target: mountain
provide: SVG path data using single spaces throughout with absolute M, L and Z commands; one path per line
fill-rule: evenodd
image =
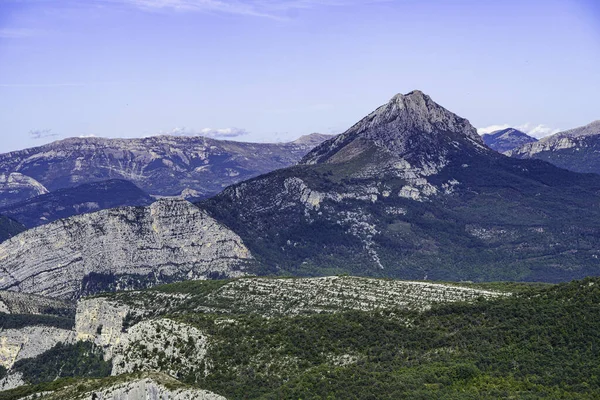
M 528 280 L 559 281 L 600 274 L 600 208 L 600 176 L 573 173 L 537 160 L 519 160 L 507 157 L 488 148 L 468 121 L 443 108 L 422 92 L 414 91 L 405 95 L 397 95 L 342 134 L 326 141 L 307 154 L 299 165 L 280 170 L 231 186 L 218 195 L 198 204 L 239 235 L 258 261 L 256 274 L 324 275 L 346 273 L 368 276 L 445 280 Z
M 507 129 L 498 130 L 488 134 L 483 134 L 482 139 L 487 146 L 498 152 L 503 153 L 516 148 L 520 147 L 525 144 L 530 143 L 537 142 L 537 139 L 530 136 L 523 132 L 513 128 L 505 128 Z
M 538 142 L 526 144 L 505 153 L 512 157 L 522 159 L 537 159 L 549 162 L 559 167 L 578 172 L 600 174 L 600 119 L 584 126 L 570 130 L 557 133 L 551 136 L 543 138 Z
M 145 290 L 108 294 L 80 300 L 71 327 L 54 328 L 56 321 L 35 322 L 20 315 L 22 328 L 0 331 L 0 354 L 10 350 L 19 359 L 0 371 L 0 386 L 10 390 L 0 393 L 0 398 L 161 400 L 165 399 L 310 399 L 325 398 L 348 399 L 492 399 L 499 398 L 538 399 L 542 398 L 595 399 L 600 389 L 598 378 L 600 359 L 595 347 L 600 339 L 599 299 L 600 279 L 594 278 L 557 285 L 501 283 L 485 284 L 416 282 L 339 276 L 323 278 L 244 278 L 229 280 L 180 282 Z M 39 352 L 34 335 L 17 337 L 14 333 L 48 330 L 47 341 L 57 344 Z M 10 330 L 11 340 L 4 336 Z
M 5 216 L 0 215 L 0 243 L 22 232 L 26 229 L 23 225 L 12 219 Z
M 192 204 L 184 200 L 162 199 L 147 207 L 125 207 L 95 212 L 60 220 L 28 230 L 0 244 L 0 289 L 31 293 L 66 299 L 75 299 L 81 296 L 102 291 L 146 287 L 171 281 L 223 276 L 243 276 L 246 265 L 252 262 L 252 257 L 239 237 Z
M 151 204 L 153 199 L 129 181 L 113 179 L 113 180 L 89 183 L 72 188 L 62 189 L 28 199 L 24 201 L 0 209 L 0 214 L 7 216 L 21 223 L 29 228 L 52 222 L 58 219 L 105 209 L 126 206 L 142 206 Z
M 4 173 L 0 173 L 0 207 L 25 200 L 25 199 L 47 193 L 49 192 L 45 187 L 34 179 L 25 175 L 15 172 L 6 172 Z
M 162 196 L 181 195 L 191 198 L 201 198 L 216 194 L 228 185 L 280 168 L 295 164 L 317 144 L 332 136 L 317 134 L 310 134 L 290 143 L 248 143 L 218 140 L 202 137 L 159 136 L 135 139 L 72 138 L 55 142 L 42 146 L 0 155 L 0 207 L 52 191 L 110 179 L 124 179 L 130 181 L 147 193 Z

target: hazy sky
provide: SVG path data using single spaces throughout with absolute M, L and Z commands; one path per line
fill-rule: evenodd
M 600 118 L 600 0 L 396 0 L 60 0 L 0 0 L 0 152 L 33 146 L 69 136 L 139 137 L 162 133 L 203 134 L 253 141 L 282 141 L 312 132 L 339 133 L 397 93 L 421 89 L 443 106 L 468 119 L 478 128 L 507 124 L 520 127 L 539 136 L 556 130 L 576 127 Z

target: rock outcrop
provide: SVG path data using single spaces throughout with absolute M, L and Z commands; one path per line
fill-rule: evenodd
M 185 200 L 162 199 L 147 207 L 125 207 L 72 217 L 26 231 L 0 244 L 0 289 L 40 294 L 67 299 L 74 299 L 83 295 L 100 291 L 145 287 L 156 284 L 185 279 L 200 279 L 212 276 L 241 276 L 246 263 L 253 259 L 240 237 Z
M 75 341 L 75 331 L 46 326 L 28 326 L 20 329 L 5 329 L 0 332 L 0 364 L 9 370 L 17 360 L 35 357 L 50 349 L 59 343 L 71 343 Z
M 226 400 L 226 398 L 209 391 L 185 386 L 175 379 L 164 374 L 151 373 L 147 374 L 138 374 L 130 378 L 124 377 L 121 379 L 113 379 L 97 383 L 84 383 L 77 387 L 69 386 L 61 390 L 47 393 L 43 398 L 49 400 L 61 400 L 75 398 L 82 400 Z M 100 388 L 92 388 L 100 385 Z
M 64 315 L 75 314 L 75 304 L 72 302 L 32 294 L 9 291 L 0 291 L 0 312 L 8 314 L 35 314 Z

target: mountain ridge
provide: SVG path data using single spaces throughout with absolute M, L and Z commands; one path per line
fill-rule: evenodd
M 558 133 L 541 139 L 537 142 L 533 143 L 529 143 L 508 151 L 504 154 L 519 159 L 537 159 L 542 160 L 572 171 L 586 173 L 593 173 L 600 174 L 600 124 L 599 120 L 583 126 Z
M 150 195 L 165 196 L 185 196 L 203 198 L 217 193 L 230 184 L 279 168 L 293 165 L 315 145 L 328 136 L 314 133 L 289 143 L 249 143 L 214 139 L 203 137 L 170 136 L 166 135 L 131 139 L 83 138 L 69 138 L 32 148 L 0 154 L 0 193 L 7 193 L 1 206 L 16 203 L 47 192 L 110 179 L 124 179 L 130 181 Z
M 30 228 L 52 222 L 58 219 L 105 209 L 127 206 L 144 206 L 149 205 L 155 200 L 132 183 L 125 180 L 113 179 L 108 181 L 93 182 L 70 188 L 61 189 L 34 197 L 21 202 L 0 208 L 0 214 L 9 217 Z

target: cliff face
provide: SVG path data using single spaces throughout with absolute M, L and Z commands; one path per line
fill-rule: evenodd
M 295 164 L 312 148 L 330 136 L 311 134 L 289 143 L 248 143 L 217 140 L 201 137 L 160 136 L 136 139 L 72 138 L 55 142 L 42 146 L 0 155 L 0 207 L 51 191 L 109 179 L 122 179 L 130 181 L 150 195 L 171 196 L 182 194 L 187 197 L 206 197 L 216 194 L 228 185 L 280 168 Z
M 239 237 L 192 204 L 183 200 L 164 200 L 156 201 L 150 207 L 126 207 L 77 216 L 25 231 L 0 245 L 0 288 L 69 299 L 100 291 L 141 287 L 178 280 L 205 278 L 211 276 L 241 276 L 246 263 L 252 261 L 252 256 Z
M 75 333 L 71 330 L 57 328 L 46 326 L 29 326 L 24 328 L 14 329 L 7 329 L 0 332 L 0 364 L 9 370 L 17 360 L 35 357 L 50 349 L 58 343 L 72 343 L 75 339 Z

